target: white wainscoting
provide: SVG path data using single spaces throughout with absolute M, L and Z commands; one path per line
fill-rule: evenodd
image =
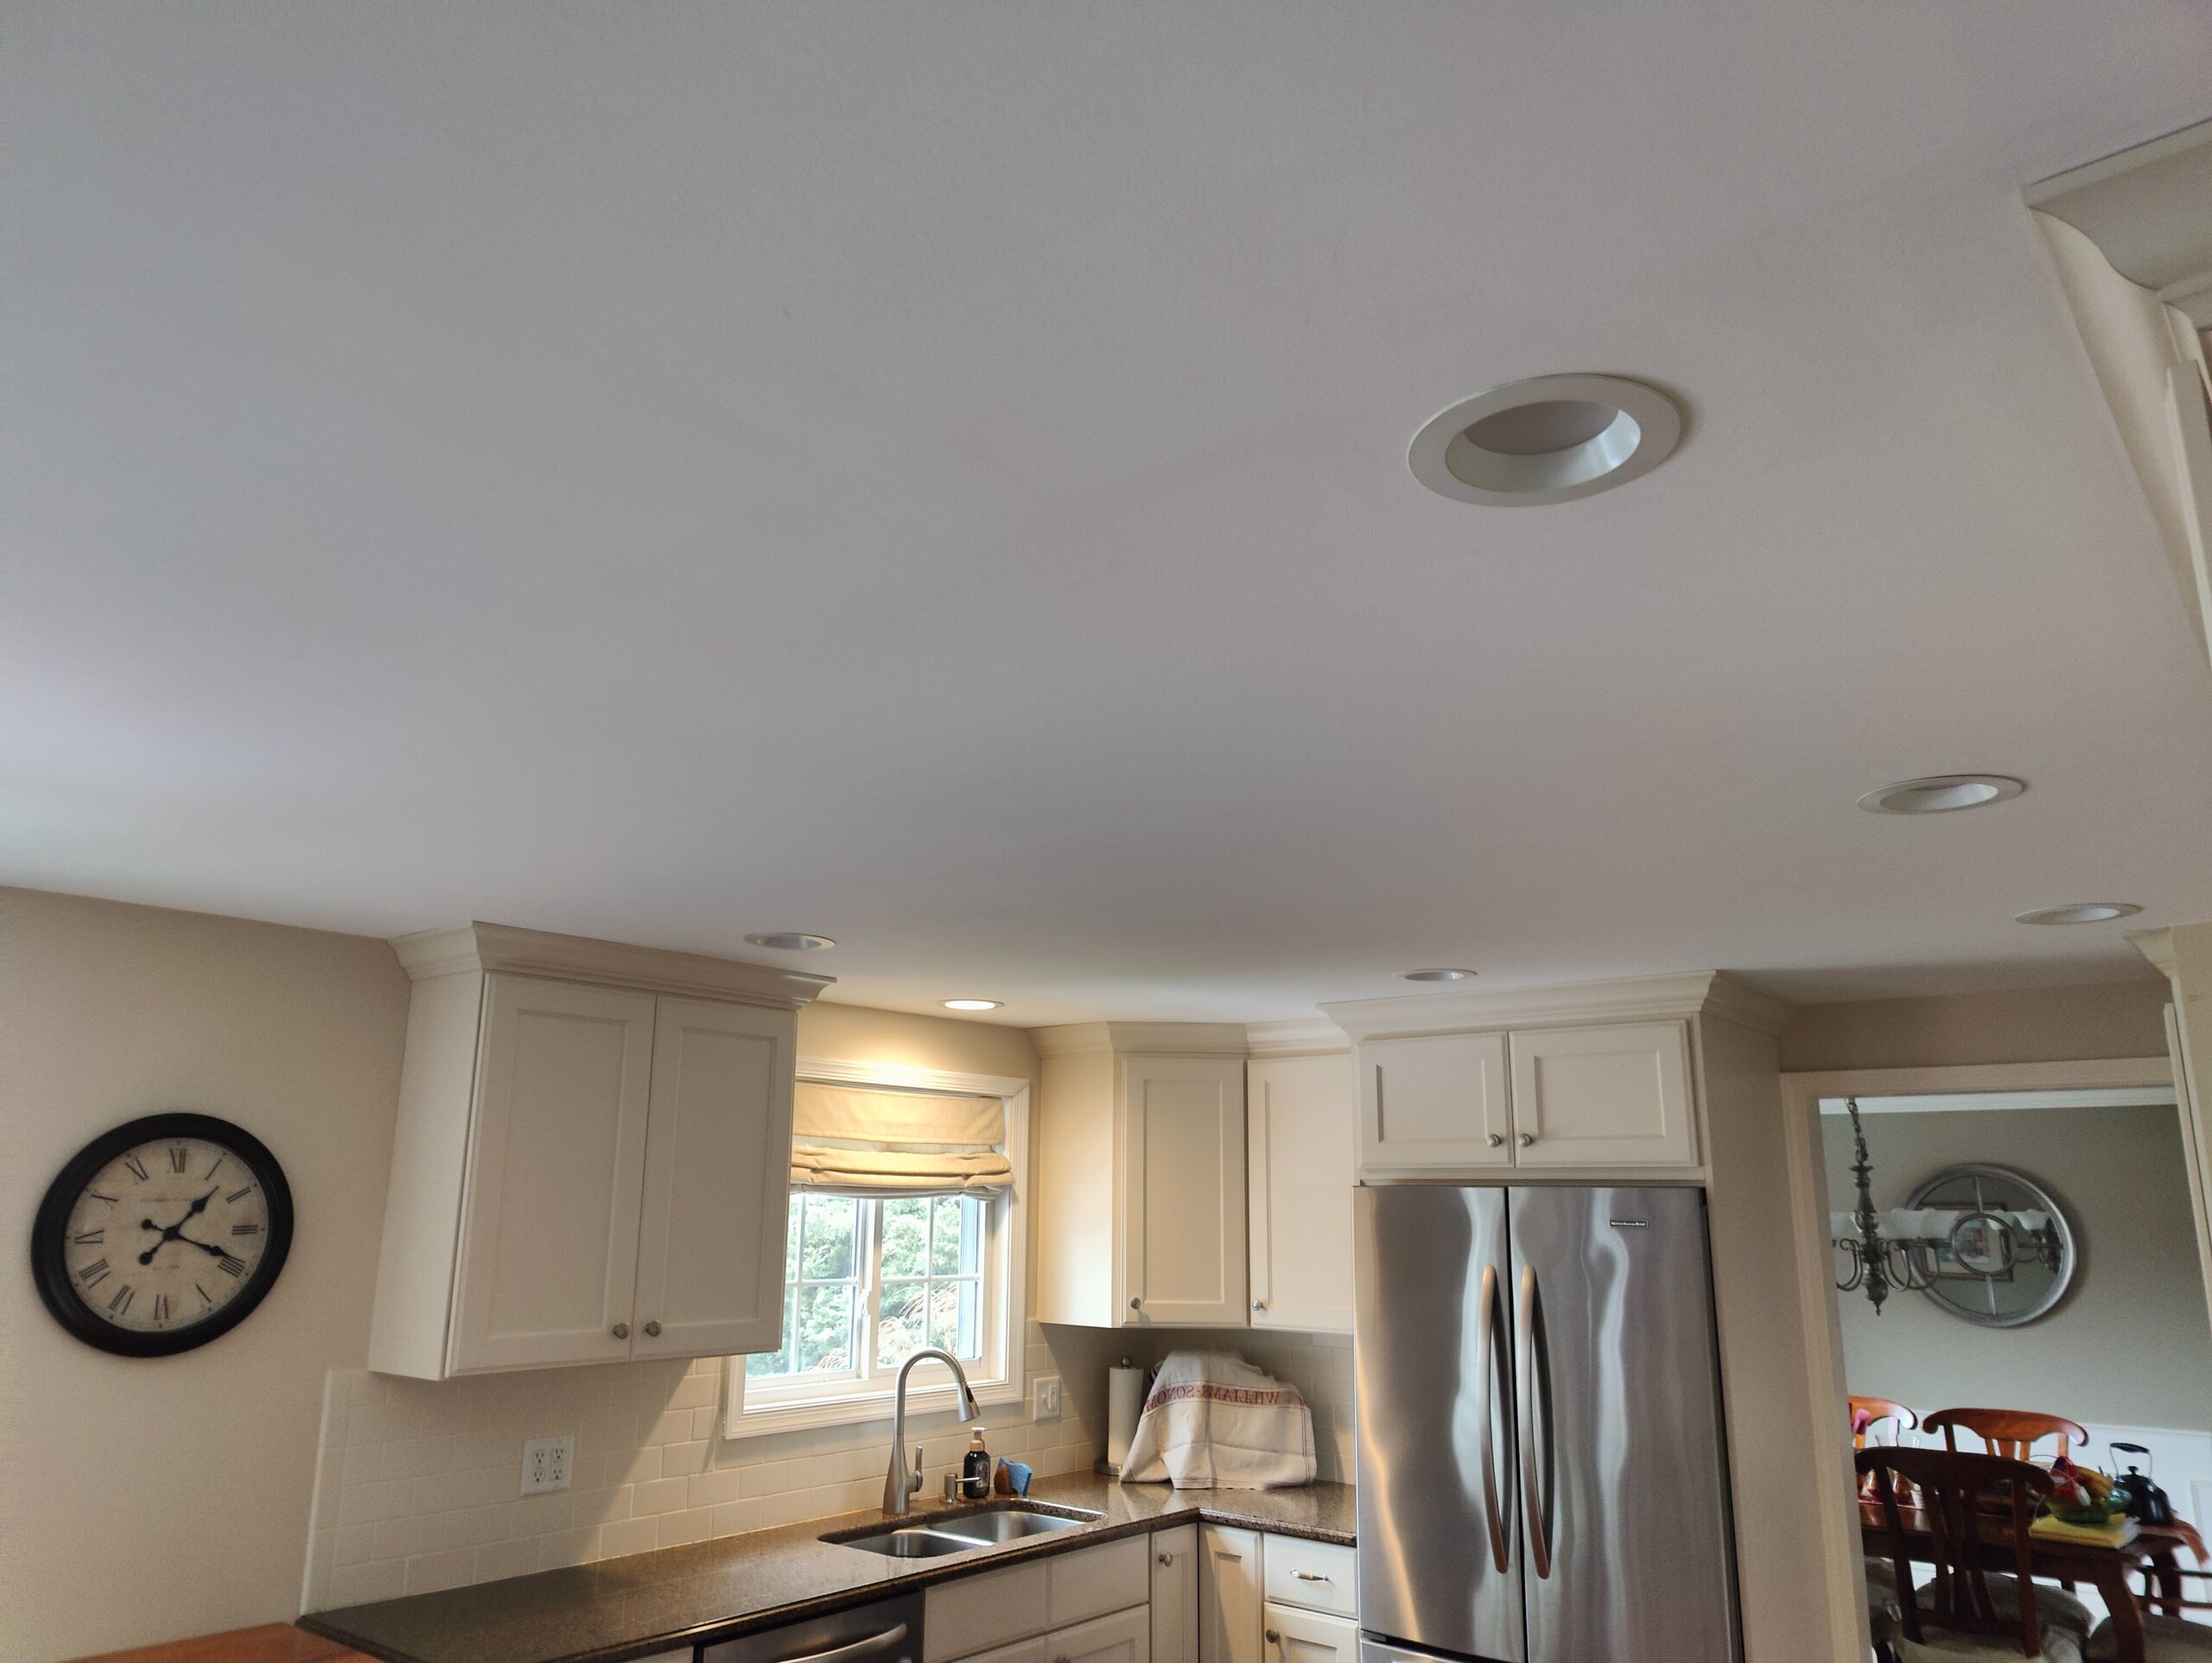
M 2150 1475 L 2166 1493 L 2177 1514 L 2198 1527 L 2200 1533 L 2212 1528 L 2212 1432 L 2183 1430 L 2086 1424 L 2091 1444 L 2078 1457 L 2081 1463 L 2119 1476 L 2128 1464 L 2109 1448 L 2113 1440 L 2143 1445 L 2150 1451 Z M 2075 1591 L 2101 1619 L 2104 1606 L 2093 1588 L 2082 1587 Z M 2186 1584 L 2190 1598 L 2209 1597 L 2205 1583 Z M 2212 1621 L 2212 1611 L 2184 1613 L 2194 1621 Z

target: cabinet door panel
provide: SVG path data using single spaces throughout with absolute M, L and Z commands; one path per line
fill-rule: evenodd
M 1225 1527 L 1206 1526 L 1201 1527 L 1200 1663 L 1262 1663 L 1262 1588 L 1259 1532 Z
M 635 1356 L 690 1356 L 774 1350 L 780 1345 L 791 1139 L 793 1019 L 788 1012 L 664 996 L 658 1002 L 637 1281 Z
M 1517 1031 L 1510 1035 L 1516 1133 L 1532 1140 L 1517 1151 L 1520 1167 L 1693 1166 L 1698 1159 L 1686 1024 L 1662 1023 Z
M 1507 1101 L 1505 1037 L 1495 1032 L 1387 1038 L 1366 1042 L 1357 1050 L 1361 1074 L 1361 1165 L 1363 1171 L 1382 1172 L 1510 1166 L 1515 1158 Z
M 1050 1663 L 1149 1663 L 1149 1612 L 1141 1605 L 1051 1633 L 1042 1638 Z
M 1270 1603 L 1264 1609 L 1268 1653 L 1264 1663 L 1357 1663 L 1359 1633 L 1356 1621 L 1348 1618 L 1322 1615 Z
M 1131 1317 L 1147 1324 L 1242 1325 L 1247 1317 L 1245 1127 L 1243 1062 L 1227 1057 L 1129 1057 L 1122 1060 L 1128 1170 L 1133 1178 L 1126 1200 L 1125 1241 L 1132 1261 L 1126 1273 L 1128 1297 L 1141 1301 Z
M 486 994 L 463 1208 L 452 1359 L 453 1372 L 624 1359 L 629 1344 L 611 1331 L 632 1318 L 655 1002 L 652 994 L 494 974 Z
M 1039 1562 L 932 1585 L 925 1591 L 924 1663 L 944 1663 L 993 1647 L 1005 1647 L 1050 1628 L 1048 1565 Z
M 1199 1604 L 1199 1564 L 1197 1526 L 1187 1525 L 1156 1533 L 1149 1539 L 1153 1560 L 1150 1585 L 1151 1663 L 1198 1663 Z
M 1149 1587 L 1148 1538 L 1138 1537 L 1057 1556 L 1046 1561 L 1049 1573 L 1049 1620 L 1055 1628 L 1147 1602 Z
M 1351 1332 L 1353 1313 L 1352 1193 L 1356 1179 L 1357 1106 L 1351 1057 L 1338 1055 L 1254 1061 L 1248 1072 L 1251 1324 L 1309 1331 Z

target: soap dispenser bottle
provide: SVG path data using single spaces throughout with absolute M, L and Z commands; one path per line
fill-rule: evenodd
M 972 1432 L 970 1447 L 963 1458 L 962 1473 L 962 1493 L 966 1499 L 973 1501 L 988 1500 L 991 1488 L 991 1457 L 985 1446 L 983 1430 L 980 1426 Z

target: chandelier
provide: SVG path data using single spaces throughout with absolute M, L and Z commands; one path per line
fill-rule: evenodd
M 1874 1206 L 1871 1188 L 1872 1167 L 1856 1097 L 1846 1101 L 1853 1136 L 1856 1208 L 1853 1212 L 1831 1214 L 1833 1243 L 1844 1273 L 1834 1281 L 1839 1292 L 1864 1292 L 1878 1314 L 1892 1291 L 1929 1292 L 1942 1279 L 1988 1288 L 2012 1280 L 2016 1267 L 2032 1265 L 2056 1273 L 2065 1266 L 2068 1247 L 2053 1209 L 2035 1209 L 1989 1204 L 1978 1181 L 1956 1206 L 1927 1205 L 1882 1212 Z M 1982 1173 L 1993 1169 L 1962 1169 Z

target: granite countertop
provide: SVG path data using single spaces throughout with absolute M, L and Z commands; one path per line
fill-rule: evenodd
M 1103 1515 L 1080 1528 L 925 1560 L 900 1560 L 819 1540 L 819 1537 L 894 1522 L 873 1509 L 561 1570 L 313 1614 L 301 1626 L 391 1663 L 620 1663 L 704 1639 L 722 1639 L 1014 1563 L 1198 1520 L 1348 1545 L 1354 1541 L 1354 1490 L 1335 1483 L 1275 1490 L 1176 1490 L 1163 1485 L 1124 1485 L 1100 1476 L 1070 1475 L 1036 1482 L 1030 1501 Z M 900 1523 L 918 1523 L 948 1508 L 920 1508 Z

